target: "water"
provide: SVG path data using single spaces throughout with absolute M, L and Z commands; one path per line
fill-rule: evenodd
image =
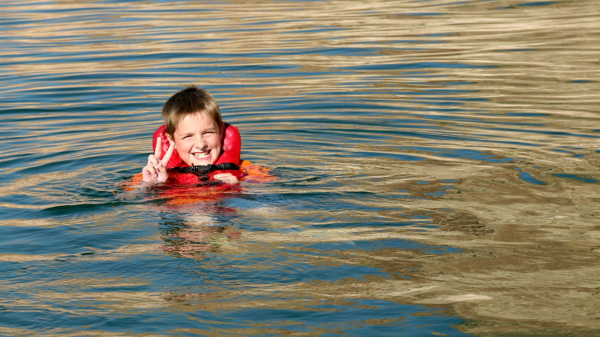
M 0 5 L 0 136 L 0 280 L 2 296 L 1 335 L 361 335 L 596 335 L 600 329 L 597 270 L 600 259 L 599 182 L 599 7 L 595 1 L 529 1 L 525 0 L 451 1 L 259 1 L 245 2 L 89 1 L 67 2 L 3 1 Z M 186 205 L 174 205 L 156 190 L 125 191 L 119 186 L 141 170 L 151 149 L 151 133 L 161 124 L 160 109 L 167 98 L 190 83 L 206 88 L 218 100 L 226 121 L 240 128 L 243 141 L 242 158 L 272 169 L 278 180 L 265 183 L 242 182 L 239 189 L 215 199 Z

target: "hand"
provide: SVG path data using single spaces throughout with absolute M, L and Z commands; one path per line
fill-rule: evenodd
M 166 153 L 162 160 L 157 159 L 161 157 L 162 142 L 160 137 L 158 137 L 157 140 L 154 154 L 149 155 L 148 164 L 144 167 L 142 171 L 143 177 L 143 181 L 146 182 L 155 184 L 156 183 L 164 183 L 168 178 L 167 165 L 173 153 L 174 149 L 174 142 L 171 142 L 169 148 Z
M 221 173 L 214 175 L 213 179 L 221 181 L 226 183 L 233 184 L 238 182 L 238 180 L 235 176 L 230 173 Z

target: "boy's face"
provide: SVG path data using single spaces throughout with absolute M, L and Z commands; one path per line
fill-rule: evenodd
M 195 113 L 186 116 L 177 126 L 172 138 L 168 135 L 169 141 L 175 141 L 175 148 L 184 162 L 190 166 L 214 164 L 220 156 L 222 147 L 221 144 L 221 136 L 216 122 L 208 116 L 199 113 Z

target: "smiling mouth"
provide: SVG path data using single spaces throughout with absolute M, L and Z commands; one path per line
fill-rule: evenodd
M 191 155 L 197 159 L 207 159 L 210 155 L 210 151 L 205 151 L 207 152 L 195 152 Z

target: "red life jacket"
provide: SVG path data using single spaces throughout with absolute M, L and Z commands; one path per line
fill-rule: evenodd
M 206 175 L 200 175 L 193 173 L 185 173 L 174 171 L 169 173 L 167 184 L 159 187 L 163 190 L 159 195 L 160 198 L 168 197 L 167 205 L 180 205 L 220 199 L 241 191 L 241 186 L 237 184 L 205 184 L 197 185 L 206 181 Z M 214 175 L 220 173 L 227 172 L 237 177 L 239 181 L 243 180 L 248 182 L 259 183 L 274 181 L 276 177 L 271 174 L 269 169 L 252 163 L 246 160 L 240 160 L 241 140 L 238 128 L 226 123 L 222 143 L 222 153 L 215 164 L 232 163 L 239 166 L 241 170 L 219 171 L 213 171 L 208 174 L 209 180 L 214 180 Z M 152 153 L 156 145 L 157 138 L 161 136 L 163 158 L 170 145 L 165 133 L 166 128 L 163 124 L 154 134 Z M 143 181 L 143 173 L 138 173 L 128 180 L 122 183 L 123 189 L 128 191 L 133 190 L 140 186 Z M 180 157 L 177 151 L 174 151 L 166 168 L 183 167 L 189 167 Z

